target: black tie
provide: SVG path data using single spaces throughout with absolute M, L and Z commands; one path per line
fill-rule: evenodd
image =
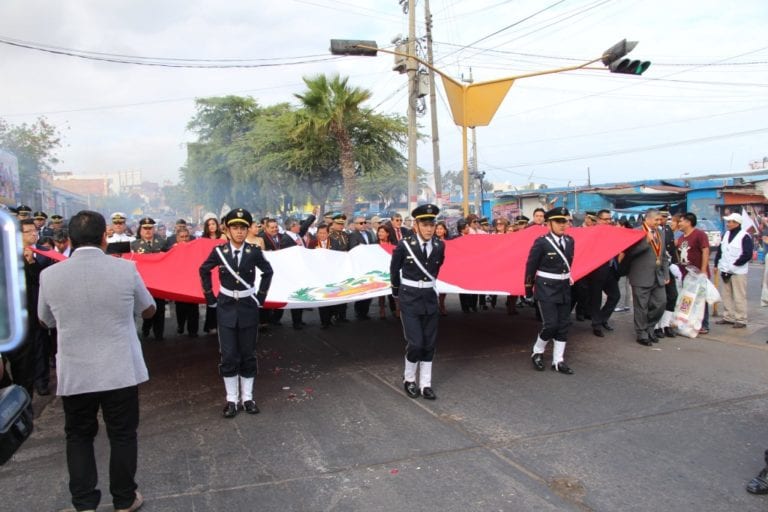
M 239 267 L 239 258 L 240 250 L 238 249 L 234 251 L 235 266 L 236 268 Z
M 565 243 L 562 237 L 559 240 L 559 244 L 562 251 L 565 252 Z
M 426 259 L 428 257 L 427 248 L 427 242 L 424 242 L 422 247 L 423 253 Z

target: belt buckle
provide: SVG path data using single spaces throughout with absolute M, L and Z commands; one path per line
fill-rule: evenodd
M 237 290 L 233 290 L 233 297 L 235 300 L 239 300 L 239 291 Z

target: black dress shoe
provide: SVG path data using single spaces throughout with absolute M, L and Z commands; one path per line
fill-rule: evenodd
M 426 387 L 421 390 L 422 397 L 429 400 L 434 400 L 436 399 L 436 395 L 431 387 Z
M 637 343 L 638 343 L 645 346 L 652 346 L 652 342 L 650 339 L 646 338 L 638 338 L 636 339 Z
M 658 328 L 653 331 L 653 335 L 657 338 L 662 338 L 665 336 L 664 331 L 663 329 L 659 328 Z
M 670 327 L 665 327 L 664 329 L 664 333 L 666 337 L 671 338 L 675 338 L 677 335 L 674 330 Z
M 233 402 L 227 402 L 227 403 L 224 408 L 222 413 L 224 418 L 232 418 L 236 416 L 238 411 L 237 408 L 237 404 Z
M 593 327 L 593 334 L 598 337 L 603 337 L 605 336 L 603 332 L 599 327 L 595 327 L 594 329 Z
M 184 330 L 181 328 L 177 328 L 177 334 L 183 334 Z
M 574 371 L 563 362 L 559 362 L 561 363 L 553 364 L 552 366 L 552 370 L 561 373 L 568 375 L 570 375 L 574 374 Z
M 260 412 L 259 409 L 253 400 L 248 400 L 243 402 L 243 407 L 246 413 L 251 414 L 257 414 Z
M 303 325 L 301 324 L 293 324 L 293 329 L 296 330 L 301 330 L 303 329 Z
M 418 398 L 420 394 L 419 388 L 415 382 L 404 381 L 404 388 L 407 395 L 411 398 Z
M 38 395 L 42 396 L 46 396 L 50 395 L 50 390 L 48 386 L 35 386 L 35 390 Z
M 764 468 L 760 473 L 747 484 L 746 489 L 749 493 L 761 495 L 768 494 L 768 468 Z
M 321 329 L 324 330 L 330 328 L 330 324 L 321 324 Z
M 545 366 L 543 356 L 542 354 L 533 354 L 532 359 L 532 363 L 534 367 L 535 370 L 539 371 L 543 371 L 545 370 Z
M 614 328 L 607 323 L 609 322 L 603 322 L 602 325 L 603 329 L 610 332 L 610 331 L 614 331 Z

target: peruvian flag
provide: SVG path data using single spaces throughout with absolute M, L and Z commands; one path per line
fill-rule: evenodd
M 299 246 L 263 253 L 275 271 L 266 304 L 267 308 L 309 308 L 349 302 L 390 294 L 389 268 L 393 246 L 361 245 L 348 252 L 304 248 Z M 535 226 L 514 233 L 490 236 L 470 235 L 446 242 L 446 257 L 438 277 L 437 291 L 441 293 L 464 293 L 509 295 L 524 295 L 524 270 L 529 251 L 535 239 L 548 233 L 545 227 Z M 223 242 L 209 239 L 200 239 L 184 244 L 179 244 L 166 253 L 148 254 L 127 254 L 122 257 L 134 260 L 148 289 L 155 297 L 184 302 L 204 303 L 198 269 L 214 247 Z M 572 269 L 572 279 L 578 280 L 644 237 L 643 231 L 607 226 L 572 228 L 567 232 L 575 239 L 575 254 Z M 37 251 L 59 261 L 65 257 L 54 251 Z M 218 272 L 213 272 L 214 292 L 218 292 Z

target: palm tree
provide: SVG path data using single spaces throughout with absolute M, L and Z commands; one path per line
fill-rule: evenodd
M 365 89 L 348 86 L 348 78 L 342 78 L 338 75 L 329 78 L 324 75 L 318 75 L 312 78 L 303 77 L 308 90 L 304 93 L 295 95 L 302 103 L 306 114 L 297 128 L 298 131 L 321 139 L 330 137 L 337 143 L 339 150 L 339 158 L 343 187 L 343 211 L 349 216 L 353 215 L 357 193 L 355 152 L 353 145 L 351 130 L 363 114 L 360 105 L 371 97 L 372 93 Z

